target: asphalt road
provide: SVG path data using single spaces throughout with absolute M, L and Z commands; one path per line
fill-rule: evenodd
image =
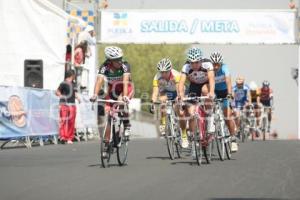
M 159 199 L 163 200 L 202 199 L 216 200 L 229 199 L 300 199 L 300 141 L 263 141 L 250 142 L 240 145 L 240 151 L 233 156 L 233 160 L 227 160 L 223 162 L 216 160 L 210 165 L 197 166 L 195 162 L 188 157 L 184 159 L 169 161 L 164 140 L 152 139 L 139 139 L 131 141 L 130 145 L 128 165 L 123 167 L 116 166 L 116 160 L 111 167 L 106 169 L 100 167 L 99 154 L 99 145 L 96 141 L 69 145 L 51 145 L 43 147 L 35 147 L 29 150 L 25 149 L 12 149 L 0 151 L 0 200 L 53 200 L 57 199 L 62 200 L 97 200 L 112 200 Z

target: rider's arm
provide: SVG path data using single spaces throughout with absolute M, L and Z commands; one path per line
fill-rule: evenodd
M 123 76 L 123 96 L 128 96 L 128 86 L 130 79 L 130 73 L 125 73 Z
M 252 104 L 252 101 L 250 91 L 248 89 L 247 96 L 248 104 Z
M 157 87 L 153 87 L 152 100 L 152 102 L 156 102 L 157 101 L 159 92 L 159 88 Z
M 102 87 L 104 83 L 104 76 L 102 75 L 98 75 L 95 85 L 94 90 L 94 97 L 97 97 L 99 93 L 99 92 Z
M 179 92 L 179 97 L 184 98 L 184 86 L 186 79 L 186 74 L 182 73 L 181 74 L 178 86 Z
M 207 72 L 208 74 L 209 88 L 209 92 L 210 96 L 214 97 L 212 96 L 214 96 L 215 86 L 215 77 L 214 72 L 215 71 L 211 70 Z

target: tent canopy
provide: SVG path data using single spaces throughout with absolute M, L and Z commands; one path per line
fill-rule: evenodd
M 2 29 L 0 33 L 0 56 L 1 60 L 0 69 L 0 85 L 19 86 L 24 86 L 24 61 L 28 59 L 31 60 L 43 60 L 43 80 L 45 89 L 56 89 L 58 84 L 63 80 L 64 74 L 64 68 L 67 31 L 67 23 L 69 19 L 81 25 L 85 25 L 83 21 L 65 13 L 64 11 L 45 0 L 11 0 L 9 1 L 0 1 L 0 25 Z

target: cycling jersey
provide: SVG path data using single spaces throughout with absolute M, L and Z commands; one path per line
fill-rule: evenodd
M 269 107 L 271 106 L 271 99 L 272 95 L 271 97 L 272 92 L 273 92 L 271 88 L 267 87 L 262 87 L 260 90 L 260 100 L 263 105 Z
M 253 103 L 257 103 L 257 99 L 260 95 L 260 91 L 258 89 L 254 91 L 252 90 L 250 90 L 250 94 L 251 102 Z
M 128 62 L 123 62 L 122 66 L 117 70 L 113 71 L 111 66 L 108 61 L 107 61 L 103 63 L 99 70 L 98 75 L 98 76 L 102 76 L 107 80 L 109 89 L 108 93 L 112 99 L 116 99 L 123 91 L 123 78 L 124 74 L 130 74 L 130 66 Z M 132 91 L 132 87 L 131 84 L 128 84 L 128 93 L 129 95 Z M 110 95 L 113 93 L 115 95 Z
M 222 65 L 218 71 L 216 72 L 215 73 L 215 90 L 218 91 L 227 90 L 227 88 L 226 77 L 230 76 L 229 70 L 226 64 L 222 64 Z
M 207 84 L 208 82 L 208 71 L 212 71 L 213 70 L 213 66 L 210 60 L 208 59 L 203 59 L 201 62 L 201 66 L 199 70 L 193 70 L 190 64 L 188 63 L 184 65 L 182 69 L 182 73 L 186 74 L 187 78 L 189 81 L 190 82 L 188 94 L 193 93 L 197 95 L 197 96 L 201 96 L 201 92 L 203 85 Z
M 218 71 L 215 72 L 215 93 L 217 98 L 223 98 L 223 103 L 222 101 L 223 108 L 228 108 L 230 104 L 229 103 L 228 99 L 226 99 L 226 98 L 228 94 L 226 79 L 226 77 L 230 76 L 229 70 L 226 64 L 222 64 Z
M 170 73 L 170 75 L 169 80 L 167 80 L 162 77 L 160 72 L 158 72 L 155 76 L 153 80 L 153 87 L 158 87 L 160 92 L 172 92 L 176 91 L 176 84 L 178 84 L 180 79 L 180 73 L 177 71 L 173 69 L 172 69 Z
M 249 90 L 250 90 L 248 86 L 244 84 L 243 87 L 239 88 L 236 84 L 233 88 L 234 96 L 234 105 L 236 108 L 240 108 L 244 107 L 244 106 L 248 100 L 248 95 L 247 97 Z
M 260 99 L 263 101 L 267 101 L 271 99 L 272 89 L 268 87 L 262 87 L 260 90 Z

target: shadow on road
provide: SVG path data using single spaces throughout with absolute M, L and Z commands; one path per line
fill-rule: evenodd
M 170 157 L 158 156 L 148 156 L 150 157 L 146 157 L 146 159 L 153 159 L 166 160 L 170 160 Z
M 118 167 L 124 167 L 128 165 L 126 164 L 125 164 L 121 166 L 118 164 L 109 164 L 107 168 Z M 92 165 L 88 165 L 88 167 L 96 167 L 103 168 L 101 164 L 90 164 Z
M 244 198 L 240 197 L 242 198 L 212 198 L 208 200 L 289 200 L 287 199 L 273 198 Z

